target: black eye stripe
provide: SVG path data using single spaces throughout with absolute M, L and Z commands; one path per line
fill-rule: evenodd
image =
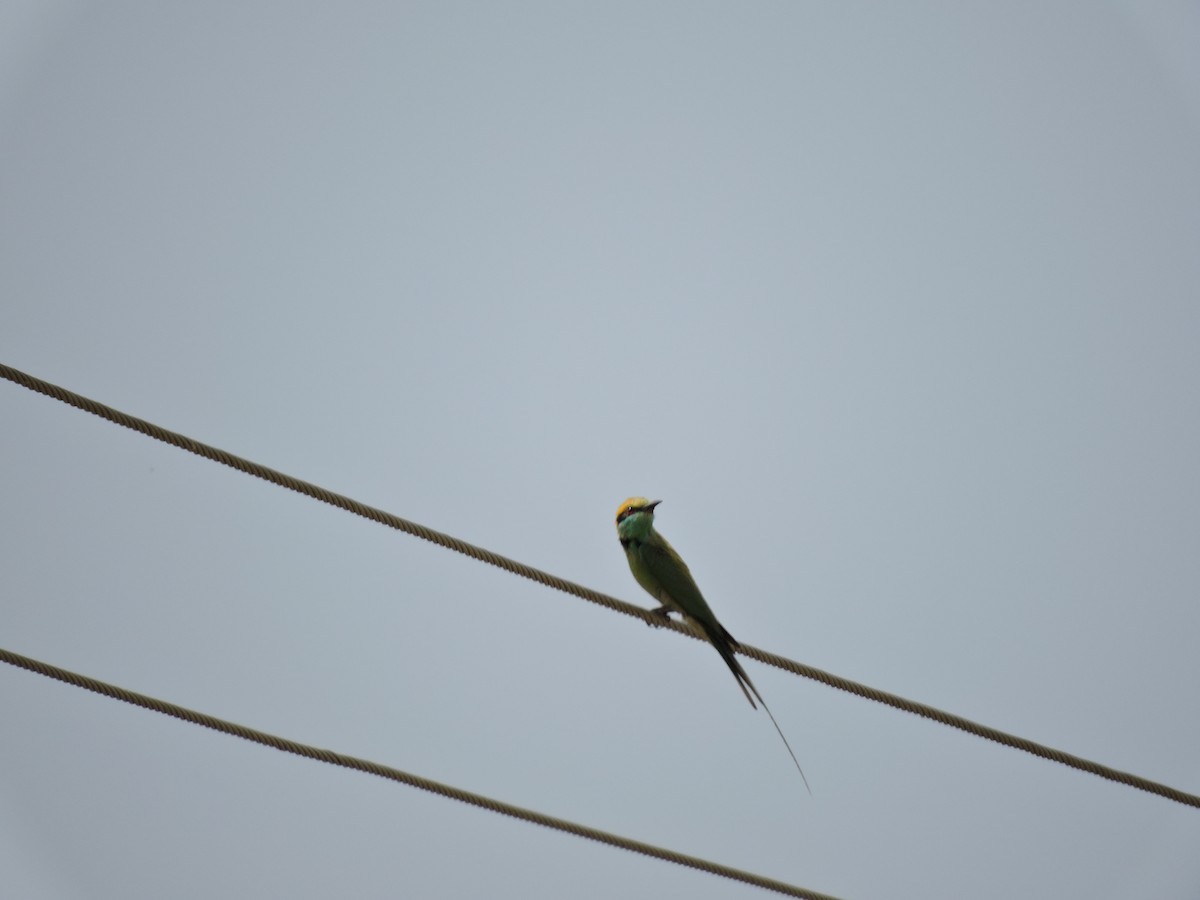
M 618 523 L 626 518 L 635 513 L 643 511 L 646 507 L 631 507 L 621 511 L 617 518 Z

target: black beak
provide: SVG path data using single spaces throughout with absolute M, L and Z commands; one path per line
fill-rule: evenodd
M 645 511 L 652 511 L 663 501 L 659 500 L 655 500 L 646 505 L 644 508 Z

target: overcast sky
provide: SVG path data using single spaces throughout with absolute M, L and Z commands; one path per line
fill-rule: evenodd
M 728 629 L 743 641 L 1190 792 L 1200 792 L 1200 466 L 1200 10 L 1195 3 L 61 3 L 38 0 L 0 5 L 0 360 L 118 408 L 635 603 L 652 605 L 629 574 L 612 525 L 618 503 L 633 493 L 664 499 L 657 518 Z M 0 646 L 225 718 L 843 898 L 1195 898 L 1200 890 L 1200 811 L 1067 769 L 746 661 L 813 784 L 809 797 L 764 713 L 751 711 L 714 651 L 267 485 L 0 381 Z M 0 667 L 0 871 L 11 898 L 752 897 L 764 893 L 185 725 L 8 667 Z

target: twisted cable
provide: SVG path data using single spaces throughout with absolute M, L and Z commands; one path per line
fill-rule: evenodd
M 529 823 L 575 835 L 582 838 L 754 886 L 783 895 L 811 900 L 838 900 L 831 896 L 745 871 L 534 811 L 367 760 L 297 742 L 123 688 L 0 648 L 0 661 L 116 700 L 297 756 L 369 774 Z
M 644 609 L 427 527 L 161 427 L 0 363 L 0 377 L 39 393 L 155 439 L 354 514 L 603 607 L 703 641 L 703 637 L 683 623 L 663 619 Z M 1200 808 L 1200 796 L 1053 748 L 866 685 L 743 643 L 738 651 L 743 655 L 848 693 L 910 713 L 1026 753 L 1195 808 Z

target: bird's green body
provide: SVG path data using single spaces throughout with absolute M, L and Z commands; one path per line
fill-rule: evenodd
M 631 497 L 618 508 L 616 521 L 618 536 L 634 578 L 661 606 L 655 612 L 665 615 L 672 611 L 679 613 L 698 628 L 713 645 L 733 674 L 751 706 L 756 708 L 755 697 L 763 705 L 804 779 L 804 774 L 791 748 L 766 704 L 735 656 L 739 644 L 716 618 L 700 591 L 685 562 L 667 541 L 654 527 L 654 509 L 660 501 L 650 501 L 641 497 Z

